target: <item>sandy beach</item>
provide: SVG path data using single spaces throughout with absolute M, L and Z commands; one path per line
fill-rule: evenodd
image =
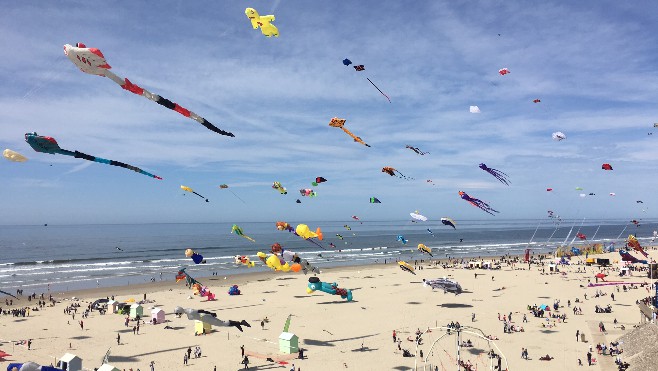
M 498 270 L 447 268 L 425 260 L 413 274 L 401 270 L 396 263 L 344 268 L 323 269 L 319 277 L 326 282 L 336 282 L 340 288 L 351 289 L 354 297 L 352 302 L 318 291 L 312 294 L 306 292 L 309 274 L 272 272 L 224 277 L 197 278 L 217 295 L 217 301 L 209 301 L 193 295 L 183 282 L 175 283 L 172 276 L 164 282 L 52 294 L 58 301 L 56 306 L 30 312 L 29 317 L 0 316 L 0 349 L 12 355 L 6 360 L 19 362 L 32 361 L 48 366 L 68 351 L 82 358 L 84 368 L 92 370 L 100 366 L 103 356 L 110 349 L 109 363 L 122 370 L 148 370 L 152 360 L 156 370 L 242 370 L 241 345 L 248 354 L 279 355 L 278 338 L 287 319 L 291 314 L 290 331 L 298 336 L 305 359 L 294 359 L 282 365 L 251 356 L 250 370 L 291 369 L 293 362 L 296 370 L 406 370 L 424 367 L 418 351 L 422 350 L 434 370 L 456 370 L 455 335 L 431 344 L 446 332 L 438 328 L 422 335 L 422 344 L 416 350 L 415 333 L 454 322 L 473 327 L 499 340 L 494 341 L 506 359 L 510 370 L 579 370 L 578 358 L 587 366 L 587 350 L 600 342 L 609 343 L 634 327 L 641 317 L 635 301 L 650 295 L 648 287 L 624 291 L 618 286 L 587 287 L 588 280 L 595 284 L 600 268 L 581 265 L 559 266 L 560 273 L 551 273 L 547 261 L 544 267 L 523 263 L 505 264 Z M 134 321 L 125 326 L 125 315 L 93 312 L 86 319 L 81 316 L 89 302 L 114 295 L 117 301 L 142 300 L 145 294 L 148 302 L 144 306 L 145 324 L 141 324 L 139 334 L 133 334 Z M 219 319 L 250 322 L 242 333 L 234 327 L 214 327 L 211 334 L 195 336 L 194 323 L 185 316 L 179 318 L 172 312 L 176 306 L 216 312 Z M 462 333 L 462 340 L 472 340 L 473 348 L 461 348 L 460 358 L 473 364 L 478 370 L 489 369 L 488 343 L 478 338 Z M 423 286 L 421 280 L 446 277 L 459 281 L 464 291 L 459 296 Z M 529 305 L 549 305 L 551 313 L 566 314 L 567 320 L 537 318 L 527 309 Z M 635 272 L 629 277 L 619 277 L 613 265 L 606 280 L 633 283 L 650 282 L 645 273 Z M 595 348 L 592 355 L 598 362 L 589 369 L 615 370 L 614 357 L 598 355 Z M 163 308 L 167 323 L 154 325 L 148 322 L 152 306 Z M 504 333 L 502 317 L 510 314 L 514 326 L 523 327 L 523 332 Z M 202 357 L 190 359 L 187 366 L 182 365 L 185 351 L 201 347 Z M 36 306 L 35 301 L 27 302 L 27 291 L 12 308 Z M 392 337 L 394 329 L 401 342 L 399 348 L 408 350 L 416 357 L 404 357 Z M 76 316 L 63 312 L 72 302 L 80 304 Z M 612 305 L 613 313 L 595 313 L 595 305 L 603 306 Z M 242 295 L 229 296 L 226 291 L 234 284 L 239 285 Z M 594 256 L 620 260 L 618 252 Z M 576 331 L 584 334 L 586 343 L 576 339 Z M 528 349 L 528 359 L 521 359 L 522 348 Z M 573 306 L 582 308 L 582 315 L 574 315 Z M 598 323 L 604 322 L 606 333 L 598 331 Z M 30 351 L 21 340 L 32 339 Z M 554 358 L 550 362 L 539 359 L 547 354 Z M 559 299 L 559 311 L 551 309 Z M 572 262 L 584 262 L 584 258 L 573 258 Z M 596 298 L 597 289 L 605 295 Z M 657 251 L 649 250 L 654 259 Z

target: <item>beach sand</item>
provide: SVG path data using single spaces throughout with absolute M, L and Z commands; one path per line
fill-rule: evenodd
M 149 363 L 155 360 L 155 370 L 233 370 L 242 369 L 241 345 L 249 352 L 278 355 L 278 339 L 288 315 L 292 315 L 290 331 L 299 336 L 299 346 L 305 349 L 305 360 L 295 359 L 285 366 L 250 357 L 250 370 L 290 370 L 292 363 L 302 370 L 414 370 L 414 360 L 423 369 L 414 340 L 416 331 L 447 324 L 453 321 L 480 329 L 484 334 L 497 336 L 496 345 L 506 357 L 510 370 L 577 370 L 579 357 L 587 367 L 586 353 L 591 344 L 599 364 L 588 369 L 614 370 L 614 357 L 596 355 L 596 342 L 608 343 L 634 327 L 641 320 L 636 300 L 653 294 L 644 288 L 617 292 L 617 286 L 587 287 L 588 278 L 593 283 L 599 267 L 586 267 L 586 273 L 575 273 L 580 266 L 560 266 L 562 273 L 542 274 L 541 267 L 520 263 L 513 268 L 505 264 L 500 270 L 445 269 L 425 262 L 416 275 L 400 270 L 396 263 L 323 269 L 319 277 L 326 282 L 337 282 L 339 287 L 351 289 L 355 298 L 351 303 L 323 292 L 305 293 L 309 277 L 299 273 L 272 272 L 223 277 L 197 278 L 217 295 L 217 300 L 209 302 L 193 294 L 183 282 L 175 283 L 172 276 L 167 282 L 88 290 L 54 295 L 60 302 L 41 311 L 31 312 L 29 317 L 0 316 L 0 349 L 12 355 L 8 360 L 21 362 L 32 361 L 47 365 L 68 352 L 83 358 L 83 367 L 92 370 L 100 365 L 103 357 L 110 348 L 110 364 L 122 370 L 149 370 Z M 144 304 L 146 324 L 141 326 L 139 335 L 133 335 L 134 320 L 125 328 L 123 315 L 91 313 L 82 330 L 78 322 L 87 303 L 113 294 L 118 301 L 143 299 L 144 293 L 152 303 Z M 214 311 L 221 320 L 246 320 L 252 325 L 241 333 L 235 327 L 215 327 L 210 335 L 194 336 L 194 321 L 174 316 L 173 311 L 176 306 Z M 431 350 L 431 343 L 446 332 L 436 328 L 423 336 L 423 343 L 419 348 L 439 370 L 455 370 L 455 336 L 446 336 Z M 461 359 L 476 364 L 478 370 L 489 369 L 488 342 L 462 333 L 462 340 L 471 339 L 475 347 L 461 349 Z M 546 304 L 552 307 L 555 300 L 560 300 L 560 314 L 567 313 L 566 323 L 556 321 L 554 327 L 542 327 L 542 323 L 554 322 L 534 317 L 526 306 Z M 422 279 L 446 277 L 457 280 L 465 291 L 460 296 L 422 286 Z M 514 325 L 523 326 L 525 331 L 509 334 L 503 333 L 503 322 L 497 318 L 511 312 Z M 168 323 L 155 325 L 148 324 L 152 306 L 164 308 Z M 611 271 L 608 281 L 650 282 L 644 273 L 622 278 Z M 62 312 L 74 296 L 80 299 L 81 307 L 74 319 Z M 183 357 L 188 347 L 202 349 L 202 358 L 191 358 L 187 366 L 183 366 Z M 401 348 L 410 350 L 417 357 L 403 357 L 392 337 L 393 329 L 402 340 Z M 229 297 L 227 290 L 232 284 L 238 284 L 243 295 Z M 593 307 L 612 305 L 614 313 L 595 313 Z M 583 315 L 575 315 L 567 305 L 582 307 Z M 620 261 L 618 253 L 594 255 Z M 37 306 L 22 296 L 18 306 Z M 15 343 L 32 338 L 32 349 Z M 576 340 L 577 330 L 585 334 L 586 344 Z M 529 360 L 521 359 L 521 348 L 528 348 Z M 551 361 L 540 361 L 540 357 L 547 354 L 555 358 Z M 606 333 L 598 332 L 598 324 L 605 323 Z M 597 289 L 608 295 L 594 298 Z M 266 317 L 270 320 L 262 329 L 261 321 Z M 657 251 L 649 250 L 652 257 L 657 258 Z M 0 369 L 5 369 L 7 362 L 0 362 Z M 117 334 L 121 334 L 121 342 L 117 346 Z M 475 322 L 471 321 L 472 312 L 476 314 Z M 527 316 L 528 323 L 523 323 L 523 314 Z M 615 317 L 620 325 L 612 324 Z

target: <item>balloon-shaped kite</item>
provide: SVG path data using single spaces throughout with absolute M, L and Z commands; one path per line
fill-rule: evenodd
M 189 248 L 185 250 L 185 256 L 191 258 L 195 264 L 205 264 L 206 262 L 202 255 L 195 252 L 191 249 L 189 249 Z
M 315 193 L 313 189 L 300 189 L 299 191 L 302 196 L 307 197 L 316 197 L 317 194 Z
M 396 169 L 391 167 L 383 167 L 381 171 L 382 172 L 387 174 L 391 176 L 396 176 L 402 179 L 409 180 L 414 180 L 414 178 L 409 177 L 405 176 L 400 172 Z
M 319 274 L 320 270 L 316 267 L 310 264 L 307 260 L 302 258 L 297 254 L 290 250 L 284 248 L 278 243 L 276 243 L 271 246 L 271 252 L 274 254 L 279 256 L 285 261 L 292 263 L 291 270 L 296 271 L 296 265 L 300 266 L 302 271 L 306 274 L 310 271 L 311 272 Z
M 609 170 L 607 171 L 613 170 L 612 166 L 610 164 L 606 163 L 602 164 L 602 166 L 603 171 L 604 170 Z
M 456 296 L 463 292 L 462 288 L 458 282 L 445 278 L 440 278 L 436 279 L 428 280 L 423 279 L 423 285 L 431 287 L 433 289 L 440 289 L 444 290 L 444 293 L 447 292 L 455 293 Z
M 510 73 L 509 69 L 507 68 L 503 68 L 498 71 L 500 75 L 504 75 L 503 76 Z
M 3 157 L 10 161 L 15 162 L 26 162 L 28 159 L 24 156 L 19 153 L 9 149 L 5 149 L 3 152 Z
M 275 20 L 275 16 L 273 15 L 260 16 L 258 12 L 253 8 L 246 8 L 245 12 L 246 16 L 250 19 L 253 29 L 257 29 L 260 27 L 262 34 L 268 37 L 279 37 L 279 33 L 277 27 L 272 24 Z
M 354 141 L 362 144 L 368 147 L 370 147 L 370 145 L 369 145 L 363 141 L 360 137 L 358 137 L 351 132 L 346 128 L 344 126 L 346 119 L 342 119 L 335 117 L 330 120 L 329 126 L 334 127 L 340 128 L 341 129 L 347 134 L 354 139 Z
M 453 229 L 456 229 L 456 223 L 451 218 L 443 217 L 441 219 L 442 224 L 445 225 L 453 227 Z
M 564 133 L 557 131 L 559 132 L 554 132 L 552 135 L 553 140 L 557 141 L 561 141 L 562 140 L 567 139 L 566 133 L 565 135 Z
M 71 151 L 60 148 L 56 140 L 52 137 L 40 136 L 36 133 L 25 133 L 25 140 L 35 151 L 50 154 L 60 154 L 91 161 L 125 168 L 156 179 L 162 179 L 160 176 L 154 175 L 134 166 L 120 162 L 101 158 L 89 155 L 76 151 Z
M 273 182 L 272 188 L 275 189 L 281 193 L 279 194 L 287 194 L 287 190 L 286 188 L 282 186 L 280 182 L 274 181 L 276 182 Z
M 639 252 L 646 257 L 648 257 L 648 255 L 641 246 L 639 242 L 634 235 L 629 235 L 628 239 L 627 240 L 627 246 L 630 247 Z
M 257 255 L 261 260 L 267 266 L 273 270 L 278 271 L 288 272 L 292 270 L 293 272 L 297 272 L 301 270 L 301 266 L 299 264 L 295 265 L 293 263 L 294 269 L 290 264 L 286 262 L 280 257 L 275 254 L 269 256 L 265 253 L 261 252 L 258 252 Z
M 489 173 L 497 179 L 502 183 L 509 186 L 510 180 L 506 177 L 508 177 L 504 172 L 491 168 L 487 167 L 487 165 L 483 163 L 481 163 L 480 165 L 479 163 L 479 168 Z
M 181 185 L 180 188 L 184 191 L 192 193 L 198 196 L 203 199 L 205 199 L 206 202 L 209 202 L 209 200 L 203 196 L 196 192 L 191 188 L 183 185 Z
M 241 229 L 238 225 L 234 224 L 232 227 L 231 233 L 235 233 L 235 234 L 244 238 L 252 242 L 256 242 L 255 240 L 248 236 L 244 234 L 242 228 Z
M 494 212 L 496 213 L 500 212 L 492 208 L 491 208 L 489 204 L 479 199 L 470 197 L 466 192 L 460 191 L 459 194 L 462 199 L 467 201 L 473 205 L 473 206 L 477 207 L 486 212 L 492 215 L 495 215 Z
M 409 146 L 411 145 L 406 145 L 405 149 L 406 148 L 411 149 L 411 150 L 420 155 L 431 154 L 428 152 L 424 152 L 417 147 Z
M 408 263 L 403 261 L 399 261 L 398 263 L 400 268 L 404 271 L 406 271 L 415 275 L 416 275 L 414 267 Z
M 381 202 L 378 198 L 374 197 L 370 197 L 370 203 L 381 203 Z
M 107 62 L 104 56 L 100 50 L 95 48 L 87 48 L 83 43 L 78 43 L 74 46 L 68 44 L 64 45 L 64 53 L 80 70 L 86 73 L 106 77 L 118 84 L 123 89 L 151 100 L 167 108 L 175 111 L 198 122 L 210 130 L 222 135 L 234 137 L 234 134 L 220 129 L 215 126 L 204 118 L 189 110 L 169 100 L 132 83 L 126 78 L 121 78 L 110 71 L 111 66 Z
M 417 249 L 422 253 L 426 253 L 433 257 L 431 250 L 431 248 L 430 248 L 425 245 L 421 243 L 422 244 L 418 244 Z
M 286 222 L 277 221 L 276 224 L 276 226 L 277 230 L 282 231 L 286 230 L 287 231 L 296 234 L 295 229 Z

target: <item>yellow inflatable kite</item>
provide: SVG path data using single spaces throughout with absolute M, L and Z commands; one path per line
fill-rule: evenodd
M 258 12 L 253 8 L 246 8 L 245 13 L 250 20 L 252 25 L 253 29 L 257 29 L 260 27 L 262 33 L 267 37 L 279 37 L 279 33 L 277 27 L 270 23 L 276 20 L 274 15 L 260 16 Z
M 319 226 L 315 232 L 311 231 L 307 224 L 300 224 L 296 227 L 295 231 L 299 236 L 305 239 L 316 238 L 318 238 L 318 240 L 323 240 L 323 235 L 321 229 L 320 230 Z
M 19 153 L 9 149 L 5 149 L 3 152 L 3 155 L 7 160 L 15 162 L 26 162 L 28 159 L 24 156 L 20 154 Z

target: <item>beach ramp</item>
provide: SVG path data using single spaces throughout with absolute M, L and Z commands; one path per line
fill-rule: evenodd
M 277 363 L 286 363 L 291 360 L 296 359 L 298 356 L 295 354 L 268 354 L 258 353 L 253 351 L 245 350 L 244 354 L 247 356 L 264 360 Z

